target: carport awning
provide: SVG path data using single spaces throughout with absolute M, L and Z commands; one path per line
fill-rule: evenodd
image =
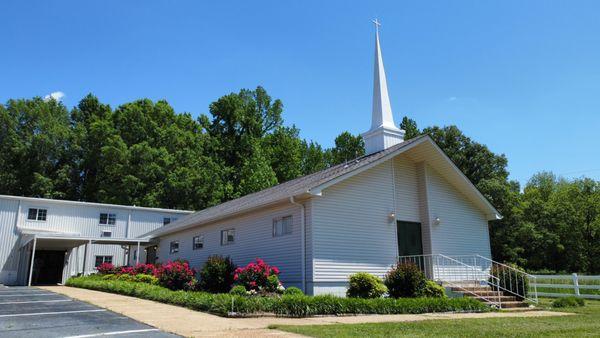
M 26 245 L 35 239 L 37 248 L 56 249 L 71 249 L 86 244 L 124 245 L 145 245 L 153 243 L 151 238 L 123 238 L 101 237 L 93 237 L 75 236 L 68 234 L 62 234 L 54 233 L 50 234 L 46 233 L 29 233 L 22 236 L 21 247 Z

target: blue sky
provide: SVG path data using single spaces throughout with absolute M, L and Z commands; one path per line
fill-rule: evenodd
M 7 1 L 0 3 L 0 103 L 12 98 L 43 96 L 53 92 L 64 92 L 63 102 L 70 108 L 89 91 L 114 107 L 137 98 L 166 99 L 178 112 L 207 113 L 209 103 L 222 95 L 259 85 L 284 102 L 286 124 L 301 128 L 301 136 L 331 147 L 334 137 L 344 130 L 359 134 L 370 127 L 374 31 L 370 20 L 377 16 L 382 23 L 381 39 L 392 105 L 397 124 L 405 114 L 418 121 L 419 126 L 455 124 L 469 136 L 508 157 L 511 177 L 523 183 L 536 171 L 547 170 L 569 177 L 589 176 L 600 180 L 600 1 L 361 1 L 236 1 Z

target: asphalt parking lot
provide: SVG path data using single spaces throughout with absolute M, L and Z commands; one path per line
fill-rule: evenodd
M 46 338 L 55 337 L 97 337 L 102 336 L 125 337 L 180 337 L 175 335 L 163 332 L 157 329 L 116 313 L 54 293 L 32 287 L 6 287 L 0 286 L 0 337 L 42 337 Z

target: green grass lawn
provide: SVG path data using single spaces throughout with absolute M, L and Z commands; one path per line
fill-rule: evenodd
M 600 338 L 600 301 L 588 300 L 585 307 L 579 308 L 564 308 L 559 311 L 577 313 L 573 316 L 526 318 L 500 318 L 478 319 L 442 320 L 430 320 L 418 322 L 401 323 L 347 324 L 302 326 L 273 326 L 277 329 L 314 337 L 394 337 L 401 336 L 424 337 L 562 337 L 596 336 Z M 543 299 L 540 303 L 540 307 L 549 307 L 550 300 Z

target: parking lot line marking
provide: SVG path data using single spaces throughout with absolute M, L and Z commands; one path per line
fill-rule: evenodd
M 70 299 L 62 299 L 58 300 L 45 300 L 29 301 L 25 301 L 5 302 L 0 302 L 0 305 L 17 304 L 39 303 L 43 303 L 62 302 L 66 302 L 73 301 Z
M 50 293 L 29 293 L 25 294 L 8 294 L 10 295 L 4 294 L 0 294 L 0 297 L 11 297 L 30 296 L 51 296 L 56 295 L 58 294 Z
M 28 316 L 49 315 L 70 314 L 75 313 L 79 313 L 100 312 L 104 312 L 108 310 L 104 309 L 94 309 L 92 310 L 78 310 L 70 311 L 48 312 L 29 313 L 19 314 L 8 314 L 0 315 L 0 318 L 9 317 Z
M 93 334 L 82 335 L 63 337 L 66 338 L 87 338 L 92 337 L 107 336 L 118 335 L 134 333 L 150 332 L 159 331 L 158 329 L 141 329 L 137 330 L 117 331 L 101 333 Z

